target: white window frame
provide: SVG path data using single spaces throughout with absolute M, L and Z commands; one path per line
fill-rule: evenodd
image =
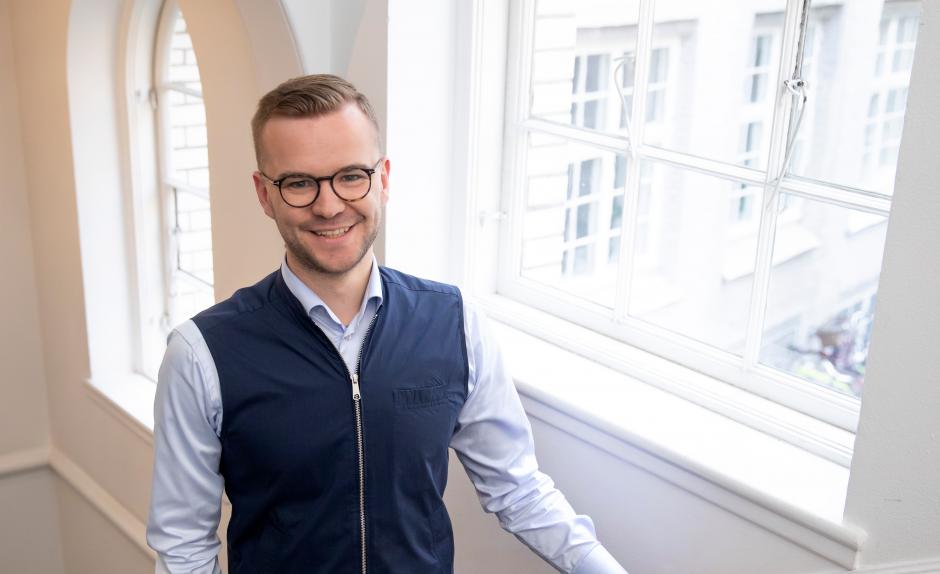
M 742 368 L 716 349 L 658 327 L 628 319 L 622 296 L 618 296 L 613 321 L 605 308 L 576 298 L 519 276 L 523 206 L 521 193 L 501 195 L 498 212 L 503 223 L 499 228 L 499 270 L 492 279 L 493 292 L 650 353 L 650 365 L 637 366 L 582 348 L 578 352 L 716 411 L 761 429 L 764 415 L 676 381 L 651 374 L 651 367 L 661 356 L 819 420 L 836 431 L 856 431 L 860 401 L 807 383 L 803 380 L 758 364 L 761 323 L 771 269 L 772 243 L 776 226 L 786 224 L 789 208 L 779 215 L 775 206 L 762 206 L 757 244 L 758 256 L 747 330 L 748 341 Z M 628 138 L 558 124 L 528 116 L 529 58 L 523 56 L 533 37 L 534 0 L 510 3 L 502 189 L 523 189 L 526 139 L 532 131 L 581 141 L 613 153 L 624 153 L 721 177 L 764 187 L 783 164 L 785 134 L 794 117 L 794 109 L 784 90 L 777 90 L 772 125 L 764 127 L 772 144 L 766 172 L 640 144 L 630 151 Z M 833 185 L 787 175 L 783 180 L 780 192 L 885 216 L 890 209 L 890 197 L 879 193 Z M 652 44 L 653 13 L 651 0 L 641 1 L 631 118 L 644 118 L 648 86 L 647 68 Z M 790 0 L 785 9 L 779 74 L 769 85 L 770 93 L 790 77 L 795 61 L 802 6 L 801 0 Z M 772 432 L 846 466 L 851 458 L 851 441 L 825 439 L 822 431 L 809 438 L 803 429 L 782 430 L 778 427 Z M 629 169 L 623 221 L 632 221 L 637 208 L 638 170 Z M 618 284 L 629 285 L 631 236 L 623 233 Z M 576 349 L 563 331 L 548 333 L 541 331 L 539 337 Z M 634 122 L 633 140 L 642 141 L 643 122 Z M 516 326 L 529 331 L 524 321 L 515 321 Z M 512 317 L 501 317 L 513 324 Z
M 169 331 L 174 327 L 174 279 L 177 275 L 178 242 L 173 230 L 175 215 L 174 202 L 179 189 L 208 199 L 208 189 L 199 188 L 174 179 L 170 174 L 171 135 L 166 107 L 169 101 L 168 93 L 170 89 L 202 99 L 202 94 L 188 87 L 163 81 L 161 75 L 166 67 L 176 16 L 180 9 L 177 0 L 166 0 L 159 8 L 158 14 L 145 21 L 155 27 L 151 34 L 152 43 L 138 42 L 135 49 L 149 54 L 138 54 L 129 73 L 135 78 L 135 93 L 128 98 L 133 104 L 134 116 L 130 118 L 132 159 L 133 169 L 138 175 L 134 183 L 134 233 L 137 248 L 131 259 L 138 285 L 136 312 L 136 324 L 139 340 L 136 345 L 135 367 L 138 372 L 155 382 Z
M 172 172 L 171 159 L 172 140 L 169 109 L 170 93 L 174 92 L 196 99 L 203 100 L 202 91 L 190 88 L 186 82 L 174 82 L 161 78 L 161 74 L 166 68 L 165 56 L 170 52 L 171 39 L 174 33 L 175 15 L 180 9 L 176 0 L 166 0 L 161 17 L 160 31 L 157 38 L 155 77 L 155 86 L 157 97 L 157 113 L 160 126 L 158 133 L 160 145 L 161 182 L 164 191 L 163 202 L 163 213 L 166 223 L 163 227 L 165 234 L 164 240 L 167 247 L 167 256 L 164 261 L 168 284 L 172 279 L 183 278 L 199 283 L 201 287 L 213 288 L 212 284 L 180 268 L 178 237 L 171 230 L 169 222 L 174 221 L 176 215 L 174 207 L 180 193 L 187 193 L 209 202 L 209 188 L 191 184 L 175 177 Z M 175 303 L 173 291 L 167 290 L 167 306 L 171 311 Z

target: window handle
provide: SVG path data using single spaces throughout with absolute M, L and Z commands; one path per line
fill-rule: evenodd
M 485 227 L 489 221 L 501 221 L 508 218 L 508 214 L 506 211 L 498 210 L 480 210 L 478 213 L 478 223 L 480 227 Z

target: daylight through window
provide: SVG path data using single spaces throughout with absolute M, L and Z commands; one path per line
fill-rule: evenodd
M 500 271 L 500 292 L 852 430 L 864 384 L 865 367 L 919 16 L 918 2 L 872 0 L 812 2 L 805 30 L 800 30 L 803 1 L 772 0 L 768 2 L 665 0 L 636 2 L 528 0 L 519 10 L 511 44 L 518 67 L 508 72 L 506 156 L 516 158 L 507 181 L 512 255 Z M 791 78 L 799 57 L 808 100 L 802 113 L 783 81 Z M 769 198 L 791 140 L 792 157 L 777 194 Z

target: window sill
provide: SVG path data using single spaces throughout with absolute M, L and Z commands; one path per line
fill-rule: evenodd
M 84 386 L 91 399 L 107 413 L 137 435 L 149 446 L 153 447 L 153 430 L 154 426 L 153 409 L 157 383 L 147 377 L 135 372 L 127 372 L 103 377 L 101 376 L 86 380 Z M 224 507 L 231 507 L 227 494 L 223 492 L 222 503 Z
M 479 302 L 493 319 L 493 326 L 513 370 L 514 378 L 529 416 L 561 429 L 659 477 L 845 567 L 853 568 L 864 534 L 841 522 L 850 472 L 847 468 L 643 381 L 499 321 L 519 321 L 507 315 L 518 305 L 494 295 Z M 577 332 L 569 334 L 576 341 L 583 333 Z
M 153 408 L 156 389 L 156 385 L 154 381 L 138 373 L 126 372 L 94 377 L 85 381 L 85 388 L 94 402 L 140 437 L 150 446 L 153 442 Z

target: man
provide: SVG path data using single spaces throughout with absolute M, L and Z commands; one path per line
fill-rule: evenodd
M 252 124 L 258 167 L 253 176 L 258 200 L 285 240 L 286 254 L 279 270 L 181 325 L 170 336 L 160 375 L 155 407 L 155 460 L 147 542 L 159 553 L 157 572 L 219 573 L 217 531 L 223 487 L 232 503 L 228 540 L 229 573 L 451 573 L 454 553 L 451 524 L 443 502 L 449 447 L 457 452 L 486 510 L 498 514 L 501 525 L 561 571 L 594 574 L 624 571 L 596 539 L 591 519 L 576 514 L 548 477 L 537 470 L 530 428 L 501 356 L 477 313 L 463 303 L 459 289 L 377 266 L 372 249 L 388 196 L 390 161 L 382 155 L 377 122 L 366 98 L 338 76 L 320 75 L 290 79 L 262 98 Z

